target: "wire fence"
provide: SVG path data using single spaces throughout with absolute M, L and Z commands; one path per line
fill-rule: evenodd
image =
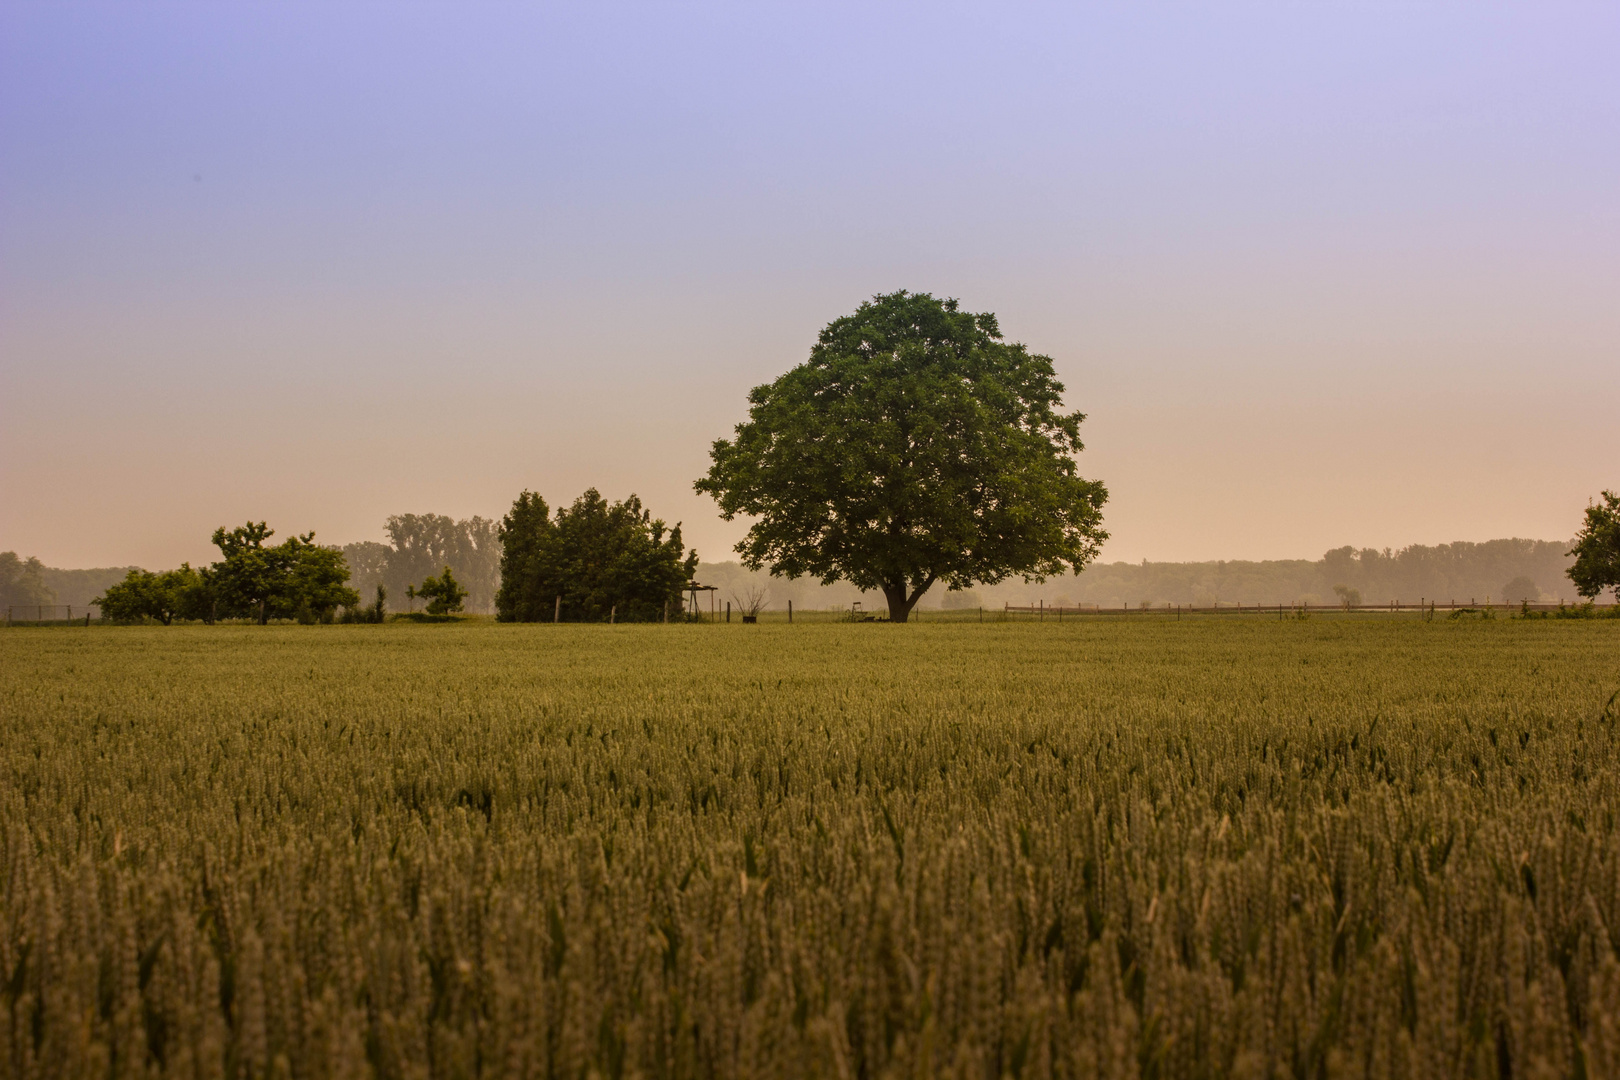
M 1114 607 L 1087 605 L 1050 607 L 1043 604 L 1018 606 L 1008 605 L 995 614 L 1007 619 L 1030 620 L 1059 620 L 1098 616 L 1143 616 L 1172 617 L 1214 615 L 1264 615 L 1282 618 L 1314 614 L 1402 614 L 1509 613 L 1520 612 L 1553 613 L 1573 610 L 1566 601 L 1532 602 L 1525 600 L 1510 603 L 1470 600 L 1422 598 L 1416 603 L 1395 600 L 1380 604 L 1262 603 L 1215 603 L 1208 605 L 1160 604 Z M 1617 605 L 1592 603 L 1594 612 L 1611 613 Z M 1581 601 L 1572 608 L 1577 609 L 1588 605 Z
M 1509 614 L 1522 612 L 1549 613 L 1580 611 L 1585 602 L 1572 605 L 1566 601 L 1502 603 L 1489 601 L 1424 598 L 1418 602 L 1392 601 L 1383 604 L 1263 603 L 1221 602 L 1203 605 L 1165 603 L 1111 606 L 1092 604 L 1054 606 L 1005 604 L 1000 608 L 986 607 L 913 609 L 909 621 L 933 623 L 1055 622 L 1104 617 L 1113 618 L 1263 615 L 1274 618 L 1305 617 L 1315 614 L 1373 615 Z M 886 608 L 867 609 L 859 604 L 833 608 L 761 610 L 750 621 L 764 623 L 811 622 L 817 623 L 889 621 Z M 720 610 L 713 614 L 701 613 L 701 622 L 742 622 L 742 613 Z M 1615 604 L 1593 604 L 1593 614 L 1614 614 Z
M 1425 598 L 1416 603 L 1392 601 L 1383 604 L 1221 603 L 1206 605 L 1176 604 L 1144 604 L 1110 607 L 1094 604 L 1057 606 L 1004 604 L 1002 608 L 979 607 L 914 609 L 909 621 L 930 623 L 1057 622 L 1096 618 L 1177 618 L 1201 616 L 1266 616 L 1274 618 L 1305 617 L 1315 614 L 1376 615 L 1500 614 L 1578 612 L 1586 603 L 1572 605 L 1564 601 L 1507 603 L 1449 599 L 1442 601 Z M 697 614 L 698 621 L 713 623 L 835 623 L 888 621 L 888 611 L 881 607 L 868 610 L 859 603 L 841 607 L 764 609 L 749 617 L 729 606 Z M 4 626 L 87 626 L 102 619 L 97 605 L 13 605 L 4 610 Z M 1589 605 L 1595 615 L 1617 615 L 1615 603 Z
M 5 608 L 5 626 L 28 625 L 69 625 L 75 623 L 87 624 L 91 621 L 100 620 L 100 608 L 95 605 L 67 605 L 47 604 L 43 605 L 13 605 Z

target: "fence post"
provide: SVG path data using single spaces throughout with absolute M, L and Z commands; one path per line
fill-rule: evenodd
M 793 603 L 791 599 L 788 602 L 788 621 L 791 625 L 793 621 Z
M 663 606 L 663 616 L 662 620 L 667 625 L 668 617 L 669 601 L 666 599 Z
M 611 606 L 610 607 L 610 625 L 614 624 L 616 620 L 616 604 Z
M 554 611 L 554 624 L 560 623 L 560 611 L 561 599 L 560 595 L 557 595 L 555 600 Z
M 725 620 L 728 624 L 731 620 L 731 602 L 727 600 L 725 611 Z

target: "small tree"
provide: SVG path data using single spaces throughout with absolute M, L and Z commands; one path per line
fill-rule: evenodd
M 1333 586 L 1333 592 L 1339 597 L 1342 607 L 1347 610 L 1361 605 L 1362 601 L 1361 593 L 1358 589 L 1341 584 Z
M 1501 593 L 1503 602 L 1539 600 L 1540 596 L 1540 590 L 1534 581 L 1525 575 L 1518 575 L 1502 587 Z
M 749 582 L 741 587 L 739 591 L 732 594 L 733 603 L 744 617 L 755 618 L 769 603 L 769 594 L 766 588 L 756 582 Z
M 451 568 L 446 564 L 439 576 L 428 576 L 415 591 L 415 595 L 429 599 L 426 610 L 428 614 L 443 615 L 462 610 L 464 599 L 467 595 L 467 590 L 461 587 L 454 577 Z
M 1604 489 L 1601 503 L 1589 504 L 1585 511 L 1585 523 L 1575 539 L 1575 545 L 1569 553 L 1577 558 L 1567 572 L 1580 595 L 1593 600 L 1606 589 L 1612 589 L 1620 603 L 1620 495 Z

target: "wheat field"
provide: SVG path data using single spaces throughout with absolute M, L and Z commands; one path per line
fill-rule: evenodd
M 1620 624 L 1315 617 L 960 625 L 190 627 L 18 629 L 0 633 L 0 1064 L 6 1077 L 1503 1077 L 1620 1077 L 1620 841 L 1617 742 Z

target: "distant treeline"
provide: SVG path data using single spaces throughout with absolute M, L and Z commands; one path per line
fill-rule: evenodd
M 935 588 L 921 601 L 924 608 L 1019 605 L 1043 601 L 1050 606 L 1096 605 L 1106 607 L 1174 604 L 1340 602 L 1337 586 L 1358 594 L 1362 603 L 1381 604 L 1396 600 L 1414 605 L 1422 598 L 1443 602 L 1493 599 L 1499 601 L 1576 598 L 1568 575 L 1570 542 L 1503 539 L 1479 543 L 1463 542 L 1431 546 L 1413 545 L 1397 551 L 1341 547 L 1316 560 L 1107 563 L 1093 565 L 1081 573 L 1032 583 L 1014 580 L 957 594 Z M 768 589 L 772 609 L 784 608 L 789 598 L 800 608 L 846 606 L 858 599 L 868 608 L 882 605 L 877 593 L 865 597 L 845 584 L 823 588 L 813 581 L 789 582 L 746 570 L 734 562 L 699 564 L 698 580 L 720 586 L 719 601 L 754 584 Z
M 1433 546 L 1413 545 L 1397 551 L 1341 547 L 1316 560 L 1107 563 L 1090 566 L 1083 574 L 1027 584 L 1019 580 L 955 594 L 936 588 L 922 601 L 924 607 L 1024 604 L 1043 600 L 1049 605 L 1095 604 L 1107 607 L 1171 604 L 1337 602 L 1336 585 L 1357 592 L 1364 603 L 1470 600 L 1575 599 L 1568 575 L 1570 542 L 1503 539 L 1480 543 L 1460 542 Z M 349 584 L 367 598 L 382 583 L 395 610 L 405 607 L 405 589 L 449 565 L 468 590 L 467 611 L 492 612 L 499 585 L 500 544 L 494 521 L 475 516 L 461 521 L 437 514 L 404 514 L 387 519 L 388 544 L 366 541 L 342 547 L 352 575 Z M 824 587 L 811 578 L 791 582 L 746 570 L 735 562 L 699 563 L 696 580 L 717 586 L 716 605 L 736 600 L 752 586 L 765 588 L 772 610 L 782 610 L 790 599 L 799 608 L 847 607 L 858 599 L 867 609 L 882 609 L 882 594 L 865 594 L 843 583 Z M 83 605 L 125 576 L 130 567 L 62 571 L 0 552 L 0 605 L 47 603 Z
M 0 552 L 0 608 L 35 605 L 70 605 L 77 608 L 87 607 L 93 598 L 100 595 L 109 587 L 123 580 L 129 571 L 137 567 L 112 567 L 88 569 L 61 569 L 43 566 L 37 558 L 22 559 L 13 552 Z
M 448 516 L 430 513 L 389 516 L 384 527 L 390 542 L 361 541 L 341 547 L 351 573 L 349 584 L 364 597 L 371 597 L 380 583 L 387 591 L 389 607 L 396 611 L 408 608 L 407 587 L 418 585 L 447 566 L 468 593 L 464 603 L 467 612 L 492 613 L 500 579 L 500 546 L 496 521 L 476 516 L 458 521 Z

